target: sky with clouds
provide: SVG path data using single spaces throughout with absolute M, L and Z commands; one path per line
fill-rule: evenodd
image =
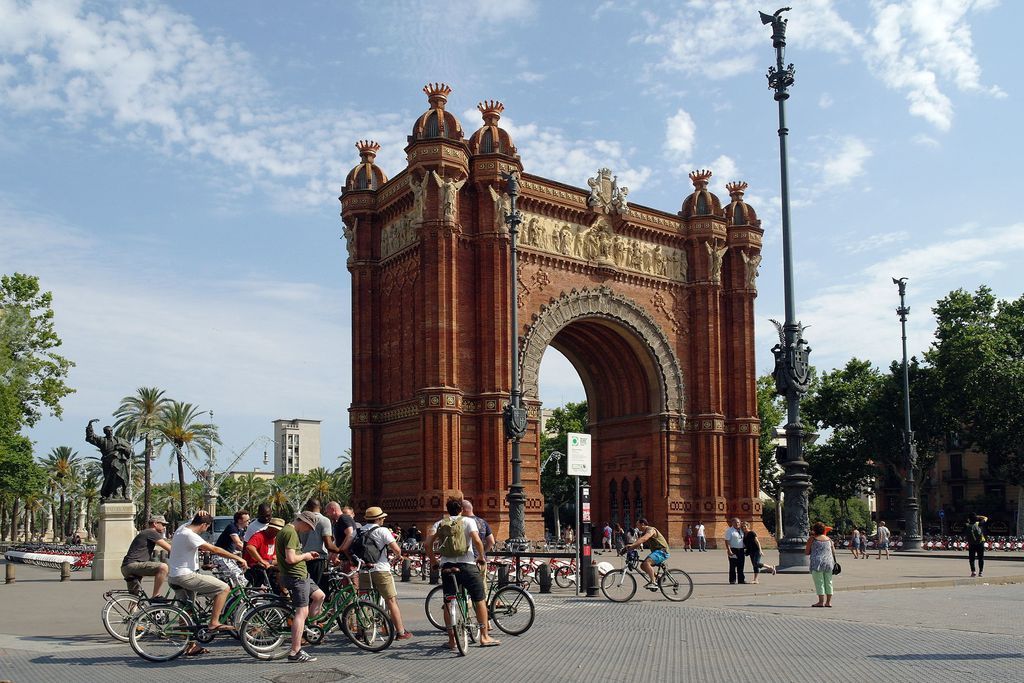
M 724 182 L 743 179 L 766 232 L 757 306 L 758 370 L 769 371 L 775 334 L 768 318 L 783 317 L 776 105 L 763 76 L 775 55 L 757 11 L 777 8 L 743 0 L 544 2 L 531 0 L 422 2 L 100 2 L 0 0 L 0 272 L 33 272 L 51 292 L 65 354 L 77 363 L 63 421 L 47 417 L 31 432 L 41 454 L 66 443 L 88 452 L 81 433 L 87 418 L 107 416 L 137 386 L 156 385 L 215 414 L 228 451 L 238 451 L 269 431 L 275 417 L 323 419 L 324 463 L 333 467 L 350 441 L 350 289 L 337 202 L 340 184 L 357 159 L 355 140 L 371 138 L 383 145 L 377 162 L 389 176 L 403 168 L 405 137 L 426 105 L 422 84 L 442 80 L 454 88 L 448 104 L 469 134 L 481 124 L 476 102 L 498 98 L 527 171 L 582 187 L 599 167 L 611 167 L 636 203 L 675 212 L 692 188 L 686 174 L 697 167 L 714 170 L 712 187 L 725 199 Z M 913 354 L 927 348 L 933 328 L 929 307 L 952 289 L 987 284 L 1002 298 L 1021 296 L 1024 219 L 1013 203 L 1021 178 L 1020 44 L 1014 28 L 1024 17 L 1024 4 L 988 0 L 792 0 L 786 61 L 796 65 L 796 82 L 787 106 L 797 303 L 818 368 L 829 369 L 856 355 L 884 366 L 901 353 L 893 276 L 908 276 L 909 344 Z M 567 362 L 552 350 L 545 356 L 541 393 L 548 406 L 582 398 L 582 388 Z M 239 466 L 260 465 L 259 444 Z

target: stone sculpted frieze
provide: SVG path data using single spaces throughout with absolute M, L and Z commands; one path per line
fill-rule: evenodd
M 593 262 L 599 265 L 613 266 L 619 269 L 683 282 L 687 281 L 688 266 L 686 251 L 615 234 L 608 219 L 603 217 L 590 227 L 568 222 L 529 212 L 523 212 L 524 218 L 519 237 L 518 246 L 542 251 L 565 257 Z M 496 209 L 499 200 L 495 197 Z

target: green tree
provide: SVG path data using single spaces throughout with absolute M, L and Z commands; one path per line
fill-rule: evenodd
M 822 375 L 803 402 L 806 418 L 816 431 L 832 430 L 826 442 L 805 449 L 815 493 L 838 499 L 842 518 L 848 518 L 847 500 L 860 494 L 869 492 L 877 472 L 875 460 L 878 456 L 878 417 L 885 379 L 869 362 L 853 358 L 842 368 Z
M 588 405 L 586 401 L 568 403 L 562 407 L 555 408 L 546 423 L 546 429 L 549 433 L 541 436 L 541 448 L 542 462 L 546 462 L 551 452 L 556 451 L 566 454 L 568 450 L 567 433 L 588 433 Z M 560 530 L 560 509 L 562 505 L 575 501 L 575 478 L 569 475 L 564 456 L 556 469 L 554 464 L 548 464 L 541 473 L 541 489 L 547 503 L 552 506 L 556 537 Z
M 3 414 L 4 419 L 17 418 L 17 428 L 22 425 L 33 426 L 42 416 L 44 410 L 59 418 L 63 412 L 59 401 L 74 391 L 64 381 L 73 363 L 55 351 L 62 343 L 54 328 L 54 316 L 51 292 L 40 292 L 39 278 L 19 273 L 0 277 L 0 376 L 18 405 L 17 415 Z M 11 430 L 15 425 L 7 424 L 4 428 Z
M 17 436 L 6 443 L 0 452 L 0 492 L 10 503 L 10 524 L 7 530 L 10 538 L 14 539 L 17 531 L 20 503 L 24 503 L 28 509 L 30 501 L 39 499 L 43 494 L 47 481 L 46 471 L 34 461 L 31 442 L 25 437 Z
M 155 456 L 155 443 L 160 434 L 158 426 L 165 408 L 171 400 L 164 397 L 164 391 L 155 387 L 138 387 L 135 394 L 123 397 L 114 415 L 116 421 L 114 426 L 116 435 L 134 442 L 141 438 L 144 440 L 143 461 L 144 470 L 143 519 L 147 521 L 151 514 L 152 461 Z
M 71 515 L 71 511 L 65 508 L 65 501 L 67 494 L 77 488 L 79 472 L 81 467 L 81 456 L 69 446 L 60 446 L 54 448 L 43 458 L 42 465 L 49 475 L 49 482 L 52 494 L 59 499 L 59 514 L 55 516 L 55 528 L 59 531 L 57 535 L 61 538 L 66 537 L 70 532 L 68 528 Z
M 195 459 L 200 453 L 211 459 L 214 445 L 220 445 L 221 442 L 216 425 L 198 421 L 205 411 L 201 411 L 194 404 L 175 401 L 171 401 L 162 408 L 159 419 L 155 427 L 160 436 L 155 446 L 161 450 L 166 446 L 170 446 L 177 466 L 181 511 L 183 518 L 191 508 L 188 505 L 184 472 L 186 458 Z
M 773 500 L 774 526 L 776 537 L 782 539 L 782 491 L 781 482 L 782 470 L 776 458 L 776 441 L 775 430 L 783 424 L 786 418 L 786 411 L 783 399 L 776 392 L 774 379 L 771 374 L 760 377 L 757 382 L 758 415 L 761 420 L 759 446 L 759 472 L 760 488 Z
M 990 469 L 1003 479 L 1019 486 L 1017 533 L 1024 534 L 1024 407 L 1024 296 L 1012 301 L 998 301 L 988 287 L 982 286 L 973 294 L 961 289 L 951 292 L 932 309 L 937 321 L 936 340 L 925 356 L 941 374 L 941 408 L 946 415 L 955 416 L 966 440 L 988 456 Z
M 341 457 L 341 462 L 335 471 L 337 478 L 337 499 L 343 506 L 351 503 L 353 483 L 351 456 L 351 450 L 349 447 Z

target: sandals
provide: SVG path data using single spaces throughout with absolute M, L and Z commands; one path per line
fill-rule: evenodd
M 487 642 L 481 642 L 479 646 L 483 648 L 490 647 L 494 647 L 498 646 L 502 643 L 496 640 L 492 640 Z
M 198 656 L 208 654 L 211 652 L 208 648 L 197 646 L 195 648 L 185 653 L 185 656 L 190 657 Z

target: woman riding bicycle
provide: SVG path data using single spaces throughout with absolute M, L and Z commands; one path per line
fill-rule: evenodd
M 668 544 L 663 535 L 654 527 L 649 525 L 645 517 L 637 520 L 637 526 L 640 532 L 640 536 L 635 542 L 625 545 L 620 553 L 639 547 L 645 547 L 651 551 L 641 564 L 640 567 L 648 577 L 648 582 L 644 587 L 651 591 L 657 591 L 658 587 L 655 578 L 655 566 L 663 564 L 669 558 Z

